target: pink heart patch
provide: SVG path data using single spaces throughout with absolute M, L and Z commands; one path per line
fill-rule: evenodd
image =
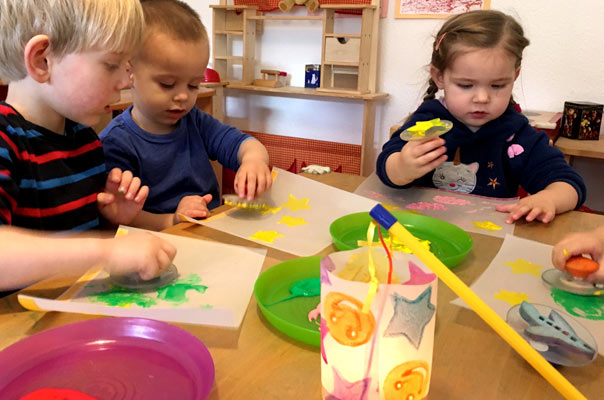
M 523 147 L 521 145 L 517 144 L 513 144 L 508 147 L 507 152 L 509 158 L 513 158 L 518 155 L 522 154 L 524 151 Z

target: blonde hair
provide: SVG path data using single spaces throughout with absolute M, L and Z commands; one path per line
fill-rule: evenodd
M 60 57 L 73 53 L 97 49 L 111 52 L 124 53 L 132 52 L 141 42 L 144 29 L 144 17 L 139 0 L 0 0 L 0 55 L 0 79 L 10 82 L 20 80 L 27 76 L 24 60 L 24 50 L 28 41 L 36 35 L 42 34 L 50 37 L 50 49 L 53 55 Z
M 159 31 L 179 40 L 190 42 L 203 41 L 209 41 L 207 32 L 197 12 L 191 8 L 188 4 L 178 0 L 141 0 L 143 10 L 145 18 L 146 28 L 145 41 L 151 32 L 155 30 Z
M 483 49 L 502 47 L 516 59 L 515 68 L 520 67 L 524 48 L 529 45 L 529 41 L 524 35 L 523 28 L 514 18 L 499 11 L 493 10 L 477 10 L 453 16 L 446 21 L 437 34 L 433 46 L 431 65 L 442 72 L 453 63 L 456 58 L 469 50 L 478 48 Z M 439 89 L 433 80 L 429 79 L 427 91 L 424 100 L 433 99 Z M 515 103 L 510 97 L 510 104 Z

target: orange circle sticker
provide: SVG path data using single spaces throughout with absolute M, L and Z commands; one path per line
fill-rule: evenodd
M 358 299 L 339 292 L 330 292 L 325 298 L 324 313 L 324 317 L 330 334 L 337 342 L 343 345 L 354 347 L 364 344 L 369 341 L 375 329 L 375 319 L 371 311 L 363 314 L 362 309 L 363 305 Z
M 391 370 L 384 381 L 384 395 L 386 400 L 419 400 L 425 397 L 429 380 L 429 366 L 425 361 L 415 360 L 398 365 Z

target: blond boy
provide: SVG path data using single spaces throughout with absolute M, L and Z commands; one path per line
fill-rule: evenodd
M 0 106 L 0 290 L 19 288 L 58 273 L 78 274 L 101 262 L 110 273 L 124 273 L 138 271 L 142 278 L 149 279 L 168 266 L 175 255 L 175 248 L 167 242 L 148 234 L 128 235 L 115 239 L 75 233 L 100 227 L 101 216 L 111 223 L 130 223 L 139 213 L 148 193 L 148 188 L 140 186 L 140 180 L 116 168 L 106 177 L 103 154 L 99 139 L 89 126 L 97 123 L 104 112 L 109 112 L 109 104 L 119 98 L 119 92 L 128 83 L 127 64 L 129 53 L 140 41 L 144 27 L 144 17 L 138 0 L 0 0 L 0 80 L 9 83 L 7 99 Z M 67 231 L 74 234 L 46 234 L 42 231 Z
M 136 221 L 136 225 L 152 229 L 161 229 L 179 221 L 178 214 L 194 217 L 206 217 L 209 213 L 208 208 L 219 206 L 219 186 L 209 160 L 217 159 L 222 165 L 237 171 L 234 187 L 240 196 L 252 199 L 268 189 L 272 182 L 268 165 L 268 153 L 260 142 L 232 127 L 223 124 L 198 109 L 195 105 L 199 85 L 204 75 L 209 57 L 209 42 L 207 33 L 197 13 L 186 4 L 177 0 L 143 0 L 142 4 L 145 15 L 146 27 L 143 42 L 132 57 L 133 87 L 133 106 L 114 119 L 100 135 L 109 166 L 133 171 L 151 190 L 144 209 L 155 214 L 141 213 Z

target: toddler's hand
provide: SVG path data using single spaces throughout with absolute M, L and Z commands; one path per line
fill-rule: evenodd
M 579 233 L 573 233 L 566 236 L 559 242 L 554 247 L 552 251 L 552 260 L 554 267 L 564 271 L 566 262 L 571 256 L 579 256 L 585 254 L 589 254 L 593 260 L 599 262 L 600 267 L 597 271 L 588 276 L 588 281 L 604 281 L 604 261 L 603 257 L 604 249 L 604 243 L 592 232 L 583 232 Z
M 433 170 L 447 160 L 445 142 L 443 138 L 434 138 L 434 139 L 415 141 L 410 141 L 403 147 L 399 153 L 394 153 L 388 158 L 386 166 L 388 176 L 392 182 L 398 185 L 404 185 L 409 183 L 416 179 L 421 177 Z
M 212 201 L 212 194 L 207 194 L 203 196 L 194 195 L 182 197 L 174 214 L 173 224 L 183 222 L 183 221 L 178 214 L 182 214 L 188 217 L 195 218 L 204 218 L 209 216 L 210 212 L 206 205 Z
M 170 243 L 158 237 L 146 232 L 137 232 L 110 239 L 105 239 L 104 264 L 105 269 L 111 274 L 121 275 L 133 272 L 137 272 L 141 278 L 147 280 L 157 276 L 165 269 L 170 266 L 176 254 L 176 248 Z
M 237 172 L 234 182 L 234 187 L 235 191 L 241 198 L 245 197 L 249 200 L 252 200 L 256 197 L 260 196 L 272 186 L 272 178 L 268 166 L 264 160 L 256 159 L 251 159 L 249 160 L 244 160 Z
M 105 191 L 98 194 L 97 199 L 99 210 L 104 217 L 113 224 L 130 224 L 142 209 L 150 189 L 146 186 L 141 186 L 141 180 L 137 177 L 133 177 L 132 172 L 128 171 L 123 172 L 118 168 L 113 168 L 109 174 L 106 182 Z
M 517 203 L 513 204 L 500 205 L 496 207 L 496 210 L 502 212 L 508 212 L 509 214 L 506 220 L 508 224 L 512 223 L 526 215 L 525 220 L 530 222 L 534 220 L 538 220 L 544 223 L 548 223 L 552 221 L 556 214 L 556 204 L 550 193 L 546 191 L 541 191 L 533 195 L 529 195 L 519 200 Z

